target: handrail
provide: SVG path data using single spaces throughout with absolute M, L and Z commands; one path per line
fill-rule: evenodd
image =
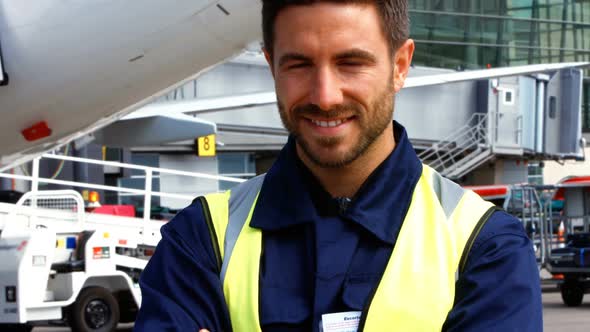
M 80 194 L 73 190 L 46 190 L 48 191 L 27 192 L 20 198 L 16 204 L 18 206 L 24 206 L 27 201 L 30 201 L 31 207 L 34 209 L 29 220 L 29 227 L 36 225 L 37 219 L 37 215 L 36 211 L 38 201 L 48 199 L 54 200 L 65 199 L 69 199 L 75 201 L 75 207 L 74 211 L 68 211 L 70 212 L 74 212 L 76 216 L 76 222 L 80 229 L 82 228 L 84 221 L 84 203 Z M 16 209 L 11 212 L 12 219 L 17 213 Z
M 239 183 L 246 181 L 244 179 L 222 176 L 208 174 L 204 173 L 181 171 L 169 169 L 145 166 L 109 161 L 105 161 L 75 157 L 52 154 L 44 154 L 42 158 L 79 162 L 107 166 L 119 167 L 145 171 L 150 170 L 153 172 L 185 176 L 197 177 Z
M 245 179 L 232 177 L 193 172 L 182 171 L 121 163 L 120 162 L 106 161 L 67 156 L 51 154 L 45 154 L 33 160 L 32 175 L 27 175 L 9 174 L 0 172 L 0 178 L 5 178 L 31 181 L 31 192 L 38 192 L 38 187 L 39 183 L 55 184 L 80 188 L 84 188 L 117 192 L 144 196 L 144 203 L 143 220 L 150 220 L 151 204 L 151 200 L 152 196 L 192 200 L 193 196 L 186 195 L 175 193 L 166 193 L 152 190 L 152 180 L 154 173 L 176 175 L 211 180 L 224 181 L 236 183 L 240 183 L 246 181 Z M 42 178 L 39 175 L 39 163 L 42 158 L 106 166 L 116 167 L 141 171 L 144 173 L 144 189 L 137 189 L 111 186 L 54 179 Z
M 489 146 L 489 142 L 487 124 L 489 118 L 488 114 L 478 113 L 474 113 L 469 119 L 466 124 L 457 129 L 438 142 L 433 144 L 430 148 L 420 153 L 418 157 L 425 162 L 429 162 L 430 166 L 444 174 L 448 172 L 453 167 L 455 168 L 461 165 L 459 157 L 468 151 L 477 149 L 479 145 Z
M 440 147 L 440 142 L 444 142 L 444 144 L 442 147 L 448 147 L 453 145 L 457 143 L 458 139 L 462 136 L 467 134 L 475 128 L 479 127 L 487 121 L 488 114 L 474 113 L 469 119 L 466 124 L 457 129 L 438 142 L 433 144 L 431 148 L 424 151 L 417 156 L 422 159 L 428 159 L 435 151 L 440 150 L 445 150 Z M 473 123 L 475 119 L 477 119 L 476 124 L 473 126 L 470 124 Z

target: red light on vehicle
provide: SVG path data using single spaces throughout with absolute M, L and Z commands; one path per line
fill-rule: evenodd
M 564 279 L 564 275 L 562 274 L 555 274 L 554 276 L 553 274 L 553 279 L 559 280 L 563 280 Z
M 89 191 L 89 197 L 88 201 L 94 203 L 99 201 L 99 193 L 95 191 L 91 191 L 90 193 Z
M 52 130 L 49 127 L 45 121 L 42 121 L 37 123 L 32 126 L 21 131 L 24 138 L 29 142 L 38 140 L 43 138 L 48 137 L 52 134 Z

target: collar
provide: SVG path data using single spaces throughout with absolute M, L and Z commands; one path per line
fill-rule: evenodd
M 317 221 L 328 216 L 338 215 L 360 225 L 379 239 L 389 244 L 393 245 L 409 206 L 414 188 L 422 172 L 422 166 L 408 138 L 404 127 L 394 120 L 395 150 L 373 172 L 361 187 L 345 211 L 340 211 L 337 200 L 328 194 L 297 156 L 294 137 L 290 138 L 266 176 L 249 226 L 268 231 L 274 231 Z

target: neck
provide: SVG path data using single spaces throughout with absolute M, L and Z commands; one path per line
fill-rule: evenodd
M 396 144 L 394 139 L 392 123 L 367 149 L 361 156 L 346 166 L 334 168 L 328 168 L 319 166 L 310 160 L 297 144 L 297 151 L 298 155 L 303 162 L 319 181 L 325 190 L 333 197 L 347 197 L 352 198 L 371 174 L 391 153 L 394 149 Z

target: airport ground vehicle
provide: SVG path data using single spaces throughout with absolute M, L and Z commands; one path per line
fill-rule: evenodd
M 516 185 L 475 186 L 470 188 L 484 198 L 496 204 L 523 221 L 527 233 L 533 242 L 539 267 L 547 269 L 559 282 L 559 286 L 564 304 L 571 306 L 577 306 L 581 304 L 585 293 L 590 292 L 590 176 L 572 176 L 564 179 L 554 185 L 535 186 L 526 184 Z
M 584 294 L 590 291 L 590 176 L 567 177 L 552 188 L 552 202 L 563 202 L 563 208 L 558 213 L 554 213 L 552 204 L 547 204 L 547 222 L 548 228 L 544 235 L 545 250 L 547 259 L 545 265 L 548 271 L 554 275 L 563 278 L 560 288 L 564 303 L 569 306 L 579 306 L 582 302 Z M 559 225 L 556 231 L 555 225 Z
M 126 217 L 86 212 L 82 196 L 75 190 L 44 191 L 32 190 L 21 197 L 17 204 L 0 203 L 0 331 L 30 331 L 34 325 L 56 324 L 69 325 L 75 331 L 110 331 L 120 322 L 132 322 L 142 299 L 137 280 L 160 239 L 160 227 L 166 222 L 149 219 L 149 196 L 153 195 L 168 196 L 192 200 L 193 196 L 154 192 L 146 185 L 145 190 L 100 187 L 95 189 L 125 191 L 144 195 L 146 204 L 144 211 L 148 211 L 144 218 Z M 244 180 L 216 176 L 97 161 L 91 161 L 74 158 L 78 161 L 106 164 L 114 164 L 118 167 L 128 167 L 147 172 L 146 183 L 151 183 L 151 173 L 170 173 L 216 181 L 220 180 L 238 182 Z M 69 183 L 81 187 L 93 187 L 91 184 Z M 35 182 L 48 180 L 36 178 L 34 174 L 31 179 Z

